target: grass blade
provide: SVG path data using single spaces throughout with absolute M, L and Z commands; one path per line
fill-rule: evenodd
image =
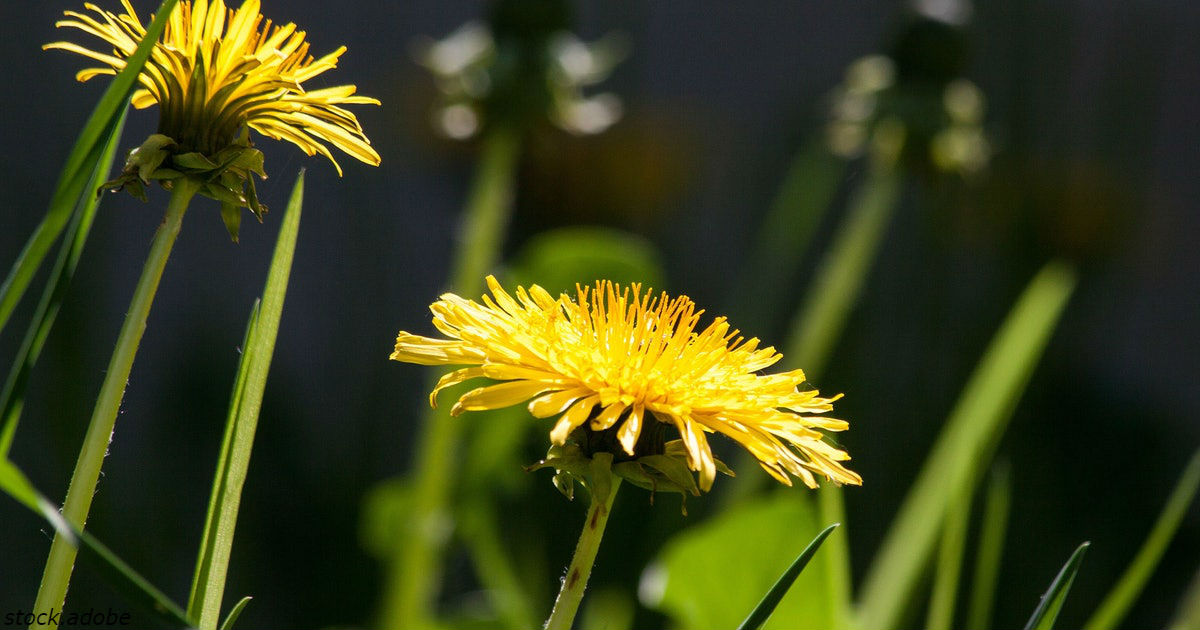
M 36 490 L 21 471 L 8 460 L 4 459 L 0 461 L 0 489 L 43 518 L 62 536 L 80 550 L 82 557 L 90 561 L 102 573 L 112 586 L 123 593 L 133 602 L 141 606 L 160 624 L 173 628 L 189 628 L 194 626 L 180 607 L 91 535 L 74 527 L 62 516 L 54 505 Z
M 948 630 L 952 627 L 964 552 L 966 533 L 970 512 L 970 493 L 965 487 L 948 505 L 945 524 L 940 543 L 932 593 L 926 623 L 927 630 Z
M 738 630 L 758 630 L 766 621 L 808 563 L 824 541 L 840 524 L 834 523 L 826 528 L 808 545 L 787 570 L 783 574 L 744 621 L 738 626 Z
M 266 381 L 273 353 L 296 245 L 303 199 L 304 174 L 301 170 L 290 197 L 273 256 L 261 304 L 252 312 L 233 393 L 222 450 L 218 464 L 188 606 L 188 613 L 198 619 L 201 630 L 216 630 L 220 617 L 220 609 L 243 486 L 246 478 Z
M 966 628 L 989 628 L 995 591 L 999 575 L 999 570 L 1011 503 L 1011 485 L 1009 467 L 1003 463 L 993 468 L 986 495 L 979 544 L 972 583 L 973 589 L 969 606 Z
M 231 630 L 245 607 L 252 599 L 253 597 L 245 596 L 235 605 L 220 626 L 220 630 Z
M 56 317 L 87 240 L 100 199 L 100 195 L 84 194 L 79 198 L 60 251 L 26 333 L 0 395 L 0 459 L 8 456 L 23 404 L 24 389 Z M 109 129 L 100 157 L 94 163 L 85 191 L 95 190 L 106 178 L 120 139 L 127 109 L 121 110 L 113 127 Z
M 125 67 L 114 79 L 106 90 L 81 131 L 61 173 L 46 214 L 23 249 L 0 288 L 0 330 L 2 330 L 52 245 L 68 223 L 72 211 L 84 195 L 92 195 L 88 183 L 98 161 L 104 153 L 104 147 L 116 127 L 131 94 L 137 85 L 137 77 L 164 28 L 177 0 L 164 0 L 135 52 L 127 58 Z
M 1198 571 L 1191 581 L 1186 592 L 1179 602 L 1175 615 L 1168 626 L 1168 630 L 1192 630 L 1200 626 L 1200 571 Z
M 884 628 L 896 626 L 905 605 L 909 602 L 930 559 L 946 514 L 946 503 L 964 489 L 975 486 L 990 458 L 1074 287 L 1076 274 L 1065 263 L 1053 262 L 1046 265 L 1029 284 L 1005 320 L 972 375 L 892 525 L 864 583 L 859 613 L 862 628 Z
M 1046 592 L 1042 597 L 1037 607 L 1024 627 L 1024 630 L 1050 630 L 1056 620 L 1081 564 L 1084 555 L 1090 543 L 1085 541 L 1075 551 L 1057 575 Z
M 1119 624 L 1142 591 L 1179 527 L 1200 486 L 1200 452 L 1196 452 L 1189 462 L 1150 533 L 1130 565 L 1085 626 L 1085 630 L 1109 630 Z

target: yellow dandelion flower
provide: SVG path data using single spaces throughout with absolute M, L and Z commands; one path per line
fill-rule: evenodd
M 623 289 L 604 280 L 593 287 L 579 287 L 576 300 L 564 294 L 556 299 L 540 286 L 518 287 L 515 299 L 490 275 L 486 280 L 492 294 L 478 302 L 447 293 L 431 306 L 434 326 L 450 339 L 429 338 L 400 331 L 391 359 L 427 365 L 466 365 L 442 377 L 429 397 L 433 405 L 439 390 L 480 376 L 504 382 L 467 391 L 455 404 L 451 414 L 505 407 L 528 401 L 529 413 L 538 418 L 558 417 L 550 433 L 552 443 L 561 447 L 574 432 L 583 432 L 587 444 L 611 444 L 617 461 L 655 453 L 642 451 L 661 446 L 662 428 L 673 427 L 683 440 L 689 469 L 699 472 L 700 488 L 710 490 L 717 468 L 706 434 L 714 432 L 728 436 L 746 448 L 775 479 L 791 486 L 789 474 L 816 488 L 815 473 L 837 483 L 861 484 L 861 477 L 840 464 L 850 456 L 825 441 L 820 430 L 839 431 L 848 428 L 847 422 L 822 416 L 839 396 L 823 398 L 814 390 L 797 389 L 806 380 L 801 370 L 772 374 L 758 373 L 783 358 L 771 347 L 759 348 L 759 339 L 744 340 L 721 316 L 697 332 L 701 314 L 689 297 L 643 294 L 638 284 Z
M 350 104 L 380 104 L 377 99 L 356 95 L 353 84 L 306 91 L 301 84 L 332 68 L 346 48 L 342 46 L 318 59 L 310 56 L 304 32 L 291 23 L 276 26 L 259 14 L 259 0 L 246 0 L 238 10 L 227 9 L 223 0 L 181 0 L 173 11 L 164 32 L 139 76 L 141 88 L 132 95 L 132 104 L 140 110 L 157 103 L 161 108 L 159 132 L 179 145 L 179 154 L 193 151 L 210 156 L 231 145 L 244 125 L 270 138 L 291 142 L 310 155 L 320 154 L 332 161 L 340 176 L 341 169 L 325 142 L 371 166 L 381 163 L 354 114 L 340 106 Z M 52 42 L 43 48 L 71 51 L 100 62 L 103 66 L 83 69 L 76 75 L 79 82 L 120 71 L 147 31 L 128 0 L 121 0 L 125 12 L 119 15 L 85 3 L 91 14 L 69 11 L 55 26 L 76 28 L 113 46 L 110 53 L 95 51 L 71 42 Z

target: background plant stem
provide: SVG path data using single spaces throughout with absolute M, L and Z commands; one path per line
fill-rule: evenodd
M 104 457 L 106 453 L 125 388 L 139 344 L 146 327 L 147 317 L 166 263 L 181 226 L 183 216 L 199 185 L 186 177 L 176 180 L 163 222 L 155 234 L 148 257 L 137 285 L 111 358 L 70 484 L 62 511 L 66 521 L 83 530 L 94 495 Z M 63 536 L 55 534 L 34 608 L 35 613 L 62 608 L 77 551 Z
M 440 561 L 445 542 L 454 527 L 448 504 L 453 481 L 455 456 L 462 434 L 465 419 L 449 417 L 448 404 L 423 414 L 421 435 L 416 448 L 416 468 L 413 476 L 414 498 L 412 519 L 396 547 L 384 598 L 382 623 L 384 628 L 419 628 L 431 625 L 436 590 L 441 574 Z M 450 276 L 450 290 L 466 297 L 475 297 L 482 292 L 484 276 L 498 261 L 504 233 L 510 214 L 516 165 L 520 147 L 518 134 L 512 129 L 497 127 L 484 136 L 481 159 L 468 195 L 461 234 Z
M 607 496 L 603 498 L 591 496 L 591 504 L 575 552 L 550 616 L 545 625 L 545 630 L 570 630 L 584 593 L 611 510 L 612 505 L 621 482 L 621 478 L 614 475 Z

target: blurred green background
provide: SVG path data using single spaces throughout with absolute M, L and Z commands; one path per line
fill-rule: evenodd
M 988 169 L 973 177 L 948 176 L 917 166 L 905 170 L 900 202 L 857 307 L 817 384 L 826 393 L 845 392 L 837 413 L 852 425 L 842 440 L 866 484 L 846 491 L 852 559 L 860 576 L 971 369 L 1022 287 L 1045 261 L 1058 255 L 1079 263 L 1082 279 L 1000 447 L 1013 473 L 1013 514 L 997 600 L 997 626 L 1022 624 L 1048 582 L 1078 541 L 1093 543 L 1060 623 L 1077 627 L 1098 600 L 1125 567 L 1200 437 L 1200 217 L 1194 200 L 1200 197 L 1200 7 L 1186 0 L 1120 3 L 1019 0 L 975 5 L 968 24 L 945 24 L 957 2 L 755 3 L 575 2 L 576 32 L 589 41 L 612 31 L 625 33 L 631 53 L 603 86 L 624 102 L 624 117 L 604 134 L 580 138 L 548 127 L 532 133 L 520 160 L 515 211 L 504 252 L 518 262 L 538 257 L 529 248 L 545 230 L 586 224 L 638 233 L 663 266 L 661 285 L 779 346 L 824 245 L 867 166 L 851 161 L 811 249 L 785 281 L 747 295 L 739 284 L 760 224 L 797 151 L 824 138 L 831 92 L 853 60 L 889 52 L 915 73 L 956 70 L 976 83 L 988 99 L 985 127 L 995 151 Z M 485 11 L 483 2 L 265 1 L 265 15 L 304 26 L 316 52 L 349 46 L 329 84 L 352 83 L 385 105 L 355 110 L 384 161 L 377 170 L 342 159 L 346 177 L 288 147 L 261 142 L 272 177 L 258 187 L 263 201 L 281 211 L 297 169 L 308 166 L 306 210 L 233 553 L 227 597 L 254 595 L 242 626 L 370 625 L 379 602 L 383 572 L 362 524 L 364 499 L 375 485 L 409 470 L 427 373 L 386 360 L 398 328 L 431 334 L 427 306 L 442 289 L 476 147 L 439 138 L 431 129 L 434 82 L 411 58 L 417 36 L 441 37 Z M 187 218 L 141 346 L 88 528 L 167 592 L 181 599 L 188 586 L 246 314 L 262 283 L 281 213 L 242 226 L 241 245 L 230 244 L 213 202 L 197 202 Z M 104 201 L 83 261 L 31 386 L 12 458 L 53 498 L 63 494 L 114 337 L 166 195 L 159 192 L 148 205 L 116 196 Z M 73 81 L 81 59 L 39 48 L 61 36 L 52 23 L 74 3 L 61 1 L 6 6 L 0 40 L 2 169 L 9 187 L 0 206 L 0 256 L 7 267 L 40 217 L 72 139 L 104 86 Z M 514 470 L 496 483 L 504 544 L 519 552 L 547 610 L 586 506 L 561 499 L 543 473 Z M 711 515 L 720 497 L 693 499 L 685 518 L 671 496 L 649 505 L 644 493 L 625 491 L 602 549 L 591 590 L 633 594 L 643 569 L 670 535 Z M 0 613 L 29 608 L 49 542 L 42 523 L 8 500 L 0 502 Z M 1126 626 L 1166 624 L 1200 557 L 1200 513 L 1194 507 Z M 449 555 L 442 603 L 448 611 L 469 611 L 481 601 L 471 560 L 459 549 Z M 72 582 L 68 607 L 123 606 L 95 572 L 83 565 Z M 126 130 L 125 149 L 153 130 L 155 114 L 134 113 Z M 545 451 L 544 431 L 529 431 L 520 462 L 533 462 Z M 0 337 L 0 356 L 9 357 L 17 345 L 16 325 Z M 662 624 L 657 613 L 637 608 L 637 628 Z

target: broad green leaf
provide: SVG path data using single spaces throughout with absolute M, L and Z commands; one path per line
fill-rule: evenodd
M 220 630 L 232 630 L 237 620 L 245 607 L 253 598 L 249 596 L 245 596 L 232 608 L 220 626 Z
M 1142 591 L 1158 564 L 1179 527 L 1200 487 L 1200 452 L 1196 452 L 1190 460 L 1153 528 L 1131 564 L 1085 626 L 1085 630 L 1109 630 L 1119 624 Z
M 971 492 L 985 470 L 1075 284 L 1075 272 L 1062 262 L 1048 263 L 1029 284 L 994 337 L 964 389 L 888 533 L 866 577 L 860 598 L 859 625 L 865 628 L 886 628 L 896 626 L 905 606 L 911 601 L 929 561 L 945 519 L 947 503 L 961 492 Z
M 1011 484 L 1008 466 L 1002 463 L 993 468 L 986 495 L 979 542 L 972 585 L 972 594 L 969 606 L 966 628 L 990 627 L 992 606 L 999 575 L 999 571 L 1011 500 Z
M 59 512 L 57 508 L 35 489 L 25 476 L 14 464 L 6 459 L 0 459 L 0 489 L 43 518 L 61 535 L 80 551 L 80 555 L 102 573 L 111 586 L 122 592 L 132 602 L 144 608 L 156 622 L 170 628 L 189 628 L 194 626 L 183 610 L 111 551 L 88 533 L 72 526 Z
M 21 299 L 53 243 L 68 223 L 71 213 L 83 196 L 94 194 L 88 185 L 97 163 L 105 153 L 105 146 L 116 128 L 132 92 L 137 86 L 137 78 L 164 28 L 177 0 L 164 0 L 134 53 L 126 59 L 126 67 L 118 73 L 103 95 L 80 133 L 60 175 L 46 214 L 23 249 L 0 288 L 0 331 L 4 327 L 16 305 Z
M 781 600 L 791 588 L 796 580 L 825 540 L 840 524 L 835 522 L 823 530 L 805 549 L 780 577 L 755 608 L 739 626 L 737 630 L 758 630 L 770 617 Z
M 537 283 L 554 295 L 564 292 L 574 296 L 576 285 L 588 286 L 597 280 L 606 279 L 620 284 L 641 283 L 643 287 L 661 290 L 664 286 L 661 258 L 651 243 L 636 235 L 607 228 L 573 227 L 547 231 L 531 238 L 515 256 L 510 269 L 516 283 L 524 285 Z
M 710 520 L 681 532 L 667 543 L 655 561 L 643 574 L 639 588 L 639 596 L 644 605 L 666 612 L 680 628 L 736 628 L 790 564 L 821 531 L 812 497 L 803 491 L 779 491 L 749 500 L 725 510 Z M 818 595 L 825 573 L 822 554 L 813 559 L 808 570 L 800 574 L 791 590 L 779 603 L 765 628 L 831 628 L 832 611 L 829 600 Z
M 10 450 L 23 405 L 25 386 L 52 327 L 82 253 L 100 200 L 100 195 L 84 194 L 79 199 L 48 280 L 17 354 L 12 368 L 0 393 L 0 458 L 6 457 Z M 96 161 L 85 190 L 92 191 L 105 179 L 119 143 L 127 109 L 122 109 L 105 141 L 101 155 Z
M 1025 630 L 1051 630 L 1056 620 L 1081 564 L 1084 555 L 1090 543 L 1085 541 L 1075 551 L 1062 568 L 1053 581 L 1024 627 Z
M 247 473 L 266 381 L 276 340 L 297 239 L 303 199 L 304 172 L 300 172 L 289 200 L 272 259 L 261 304 L 251 315 L 228 417 L 225 437 L 215 477 L 188 608 L 190 615 L 198 619 L 201 630 L 215 630 L 218 626 L 222 598 L 243 486 Z

